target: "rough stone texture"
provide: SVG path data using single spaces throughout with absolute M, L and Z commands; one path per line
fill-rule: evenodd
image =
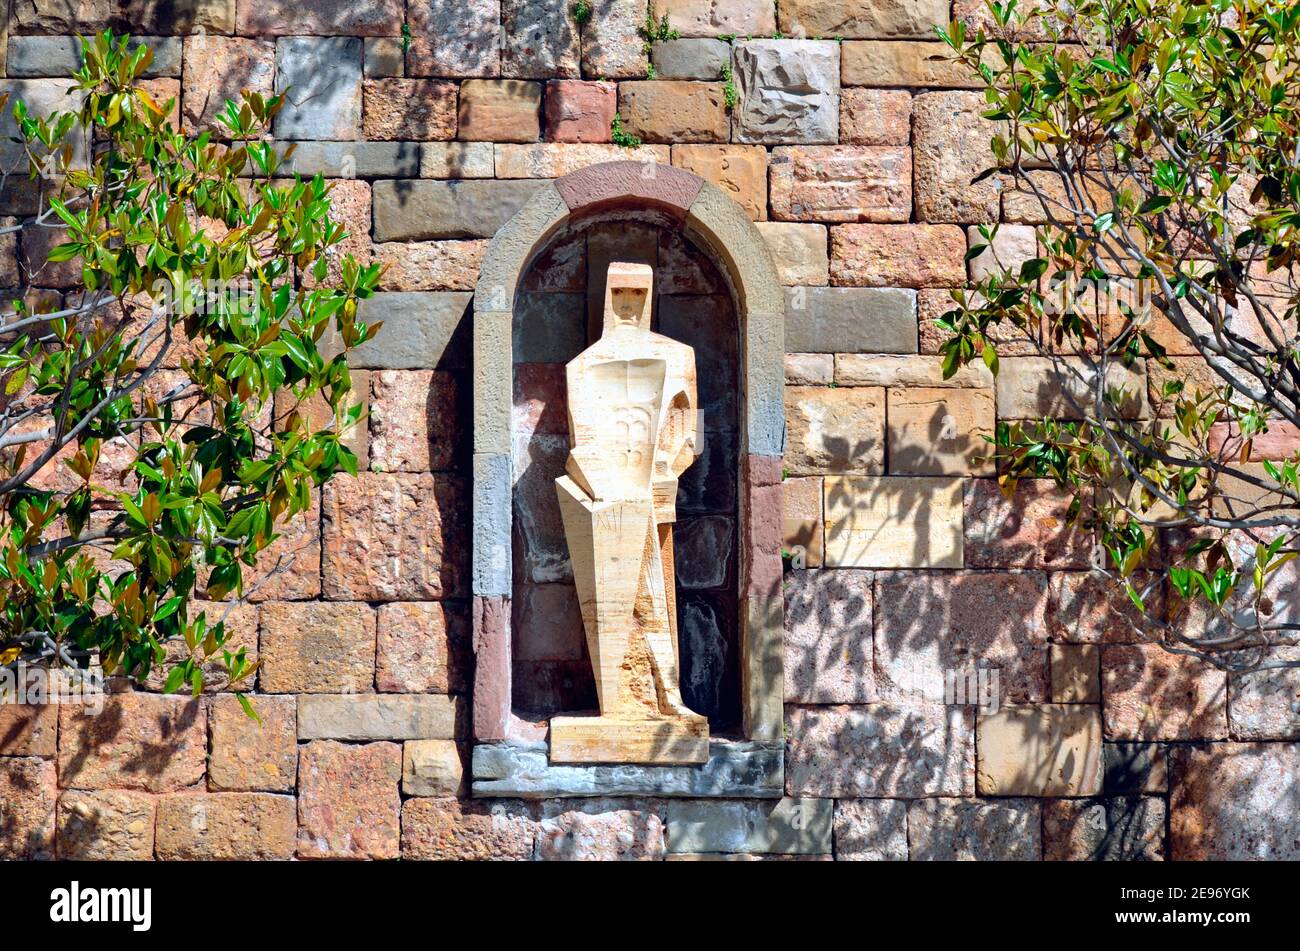
M 1038 250 L 1035 227 L 1025 225 L 1005 224 L 1000 226 L 990 242 L 981 235 L 977 226 L 972 226 L 967 229 L 968 244 L 972 250 L 978 245 L 983 246 L 983 250 L 968 262 L 971 280 L 979 281 L 989 276 L 1000 275 L 1007 270 L 1018 273 L 1023 263 L 1037 256 Z
M 412 37 L 407 54 L 407 75 L 449 77 L 492 77 L 500 74 L 502 37 L 500 13 L 502 5 L 496 0 L 411 0 L 406 13 Z
M 873 604 L 871 572 L 854 569 L 812 570 L 791 573 L 784 585 L 785 615 L 784 662 L 785 699 L 789 702 L 813 704 L 842 703 L 871 703 L 878 699 L 872 667 L 872 620 Z
M 0 705 L 0 756 L 34 756 L 49 758 L 55 756 L 59 707 L 51 704 L 36 705 L 5 703 Z
M 782 482 L 783 523 L 783 553 L 788 552 L 794 567 L 801 567 L 794 563 L 802 556 L 802 567 L 814 568 L 822 566 L 824 546 L 823 491 L 823 480 L 819 478 L 789 478 Z
M 17 36 L 9 39 L 7 58 L 4 63 L 8 77 L 58 77 L 71 75 L 81 66 L 81 46 L 76 36 Z M 132 48 L 146 44 L 153 53 L 152 61 L 142 74 L 142 78 L 177 77 L 181 75 L 182 41 L 176 37 L 138 37 L 133 40 Z
M 374 611 L 367 604 L 319 602 L 269 602 L 262 606 L 260 649 L 262 664 L 260 675 L 262 689 L 274 693 L 330 693 L 367 691 L 373 688 L 376 629 Z
M 785 392 L 787 431 L 786 465 L 791 475 L 855 472 L 878 473 L 884 470 L 884 391 L 870 388 L 789 387 Z
M 796 287 L 787 289 L 785 308 L 786 344 L 789 352 L 870 353 L 869 362 L 875 367 L 881 353 L 914 353 L 917 345 L 916 295 L 914 291 L 896 288 Z M 859 380 L 860 385 L 867 385 L 865 380 Z
M 978 716 L 976 727 L 977 768 L 976 789 L 981 796 L 1073 796 L 1096 795 L 1102 791 L 1102 746 L 1100 713 L 1095 705 L 1043 704 L 1023 707 L 1005 707 L 996 713 Z
M 791 796 L 814 796 L 827 798 L 957 796 L 972 794 L 973 748 L 971 714 L 959 708 L 929 704 L 904 706 L 880 703 L 864 706 L 786 707 L 786 793 Z
M 370 410 L 370 469 L 380 472 L 420 472 L 453 469 L 460 436 L 458 424 L 458 391 L 455 379 L 450 373 L 435 371 L 384 370 L 373 374 Z
M 387 695 L 381 694 L 356 694 L 352 695 L 298 696 L 298 739 L 363 740 L 450 739 L 459 735 L 458 725 L 463 719 L 463 705 L 458 698 L 436 694 Z
M 451 369 L 467 366 L 468 356 L 465 335 L 457 332 L 469 306 L 471 294 L 450 292 L 446 293 L 380 293 L 361 301 L 358 307 L 358 318 L 369 325 L 381 319 L 401 327 L 402 333 L 380 334 L 353 350 L 349 355 L 349 365 L 354 368 L 381 369 L 418 369 L 430 366 Z
M 315 741 L 300 747 L 297 852 L 302 858 L 396 858 L 399 853 L 401 803 L 399 789 L 402 772 L 402 752 L 399 743 L 381 742 L 351 745 L 328 741 Z
M 0 860 L 46 859 L 53 857 L 55 843 L 56 809 L 56 785 L 55 766 L 51 761 L 33 757 L 6 757 L 0 760 L 0 802 L 4 803 L 0 840 Z
M 246 89 L 269 96 L 273 91 L 273 80 L 275 72 L 275 47 L 273 43 L 256 40 L 209 35 L 186 36 L 183 42 L 183 70 L 181 104 L 184 131 L 191 132 L 210 127 L 228 99 L 239 101 L 241 90 Z
M 212 749 L 208 767 L 210 788 L 215 791 L 252 791 L 293 792 L 296 786 L 297 750 L 296 700 L 291 696 L 257 696 L 250 700 L 259 719 L 249 718 L 235 696 L 221 696 L 213 699 L 210 711 Z
M 454 83 L 431 80 L 388 78 L 365 80 L 363 87 L 363 131 L 365 138 L 375 140 L 453 140 L 457 133 L 457 87 Z
M 783 799 L 772 802 L 720 802 L 673 800 L 667 805 L 668 851 L 674 853 L 824 854 L 831 852 L 833 803 L 828 799 Z
M 651 58 L 657 78 L 683 80 L 716 80 L 722 78 L 723 68 L 731 63 L 731 46 L 722 40 L 707 38 L 687 38 L 655 42 L 651 52 Z
M 567 144 L 548 142 L 521 144 L 496 144 L 496 174 L 499 179 L 522 178 L 557 178 L 581 171 L 593 165 L 614 161 L 634 161 L 643 166 L 666 164 L 670 157 L 670 147 L 666 145 L 643 145 L 632 149 L 603 142 L 595 142 Z
M 274 120 L 274 132 L 278 139 L 351 140 L 361 138 L 363 63 L 363 42 L 357 37 L 300 37 L 279 38 L 276 47 L 276 92 L 286 95 L 286 103 Z
M 1097 370 L 1077 358 L 1022 356 L 1003 359 L 997 379 L 998 417 L 1005 419 L 1040 419 L 1047 415 L 1062 419 L 1079 419 L 1092 412 L 1093 390 L 1089 382 L 1096 379 Z M 1118 402 L 1112 401 L 1112 411 L 1126 418 L 1144 417 L 1148 415 L 1145 361 L 1139 361 L 1132 369 L 1113 362 L 1107 370 L 1107 391 L 1124 390 L 1124 395 Z
M 761 221 L 767 217 L 767 152 L 760 146 L 730 145 L 674 145 L 672 149 L 671 164 L 685 169 L 716 185 L 745 209 L 751 219 Z
M 1106 735 L 1108 739 L 1133 740 L 1180 740 L 1223 739 L 1227 737 L 1227 686 L 1225 673 L 1193 657 L 1173 654 L 1156 645 L 1107 645 L 1102 648 L 1102 693 Z
M 961 229 L 950 225 L 862 224 L 845 224 L 831 227 L 831 278 L 833 283 L 851 286 L 886 287 L 946 287 L 961 284 L 965 278 L 964 256 L 966 247 L 965 236 Z
M 458 138 L 468 141 L 531 142 L 540 140 L 540 116 L 543 88 L 540 83 L 514 79 L 467 80 L 460 85 Z
M 435 602 L 400 602 L 380 605 L 378 612 L 378 631 L 375 679 L 379 692 L 418 693 L 422 692 L 461 693 L 468 689 L 469 637 L 467 620 L 461 607 Z
M 536 831 L 536 858 L 540 860 L 561 861 L 654 861 L 663 859 L 665 845 L 662 819 L 653 812 L 623 809 L 592 813 L 576 809 L 571 809 L 539 822 Z
M 934 87 L 982 88 L 982 79 L 968 67 L 954 61 L 946 44 L 930 36 L 928 41 L 889 40 L 885 41 L 848 41 L 841 44 L 842 80 L 845 86 L 888 87 Z
M 910 144 L 911 93 L 901 90 L 845 88 L 841 94 L 839 139 L 842 144 L 865 146 L 906 146 Z
M 966 558 L 969 567 L 1087 568 L 1090 564 L 1092 545 L 1085 532 L 1069 528 L 1067 520 L 1069 499 L 1047 480 L 1021 480 L 1010 500 L 1005 497 L 994 480 L 977 479 L 967 482 L 965 496 Z
M 364 43 L 364 74 L 367 79 L 378 78 L 402 78 L 405 73 L 405 57 L 402 40 L 395 37 L 367 37 Z
M 255 3 L 239 3 L 237 29 L 241 35 L 261 36 L 298 35 L 336 36 L 341 35 L 382 37 L 395 35 L 404 14 L 402 0 L 315 0 L 310 4 L 301 4 L 286 0 L 261 0 Z
M 579 28 L 572 22 L 569 5 L 561 0 L 536 0 L 532 2 L 506 3 L 502 5 L 502 23 L 503 45 L 501 55 L 502 76 L 533 79 L 560 77 L 575 77 L 579 76 L 580 44 Z
M 772 253 L 773 260 L 777 267 L 779 280 L 784 285 L 825 286 L 829 279 L 828 237 L 825 225 L 761 221 L 756 225 Z
M 908 809 L 908 839 L 911 860 L 970 861 L 1036 861 L 1042 858 L 1042 842 L 1039 804 L 1031 800 L 1017 799 L 990 801 L 951 799 L 928 799 L 910 803 Z
M 618 105 L 625 129 L 647 142 L 659 143 L 726 142 L 729 137 L 729 122 L 724 106 L 722 84 L 711 83 L 657 80 L 652 82 L 627 82 L 619 84 Z
M 1174 861 L 1265 860 L 1295 860 L 1300 857 L 1300 818 L 1292 807 L 1297 797 L 1297 778 L 1300 774 L 1300 748 L 1292 744 L 1264 743 L 1232 744 L 1177 748 L 1173 754 L 1170 805 L 1170 856 Z
M 814 42 L 794 40 L 773 39 L 738 42 L 733 47 L 733 73 L 738 99 L 733 115 L 734 138 L 738 141 L 767 144 L 832 143 L 838 138 L 840 57 L 838 44 L 831 41 Z
M 403 793 L 409 796 L 463 796 L 469 791 L 461 750 L 454 741 L 431 739 L 427 740 L 411 740 L 404 743 L 402 789 Z
M 615 83 L 572 80 L 553 80 L 546 85 L 544 104 L 546 140 L 550 142 L 573 143 L 601 143 L 610 141 L 612 120 L 617 110 L 617 91 Z
M 157 857 L 166 860 L 286 860 L 294 857 L 296 828 L 295 797 L 262 793 L 169 794 L 158 799 L 156 838 Z
M 1134 797 L 1092 801 L 1054 800 L 1043 804 L 1042 828 L 1044 859 L 1054 861 L 1163 861 L 1164 857 L 1166 810 L 1164 799 L 1149 797 Z
M 1049 623 L 1054 641 L 1085 644 L 1110 643 L 1130 643 L 1143 639 L 1142 631 L 1147 624 L 1120 587 L 1100 572 L 1058 572 L 1051 575 Z M 1156 616 L 1161 616 L 1163 600 L 1158 587 L 1145 603 Z M 1152 579 L 1147 574 L 1139 574 L 1132 581 L 1139 590 L 1146 588 Z
M 1100 652 L 1096 645 L 1053 644 L 1050 653 L 1051 679 L 1051 700 L 1056 703 L 1099 703 L 1101 699 L 1100 682 Z
M 207 712 L 204 703 L 184 697 L 128 692 L 107 696 L 101 713 L 91 715 L 74 705 L 60 706 L 59 784 L 61 788 L 91 789 L 116 788 L 168 793 L 203 781 L 207 748 Z
M 536 822 L 507 800 L 495 800 L 489 803 L 466 801 L 450 798 L 413 798 L 406 801 L 402 810 L 402 855 L 406 858 L 421 860 L 525 860 L 533 857 Z
M 379 242 L 439 239 L 444 238 L 490 238 L 533 194 L 541 183 L 530 181 L 467 180 L 450 182 L 436 181 L 376 182 L 373 188 L 374 239 Z
M 975 184 L 970 184 L 978 175 L 997 163 L 988 144 L 992 136 L 990 123 L 980 115 L 987 108 L 981 94 L 972 92 L 938 92 L 918 95 L 913 102 L 913 156 L 917 189 L 917 215 L 920 220 L 930 222 L 986 223 L 997 220 L 1000 206 L 1000 190 L 997 176 L 990 176 Z
M 700 37 L 770 35 L 777 29 L 772 3 L 763 0 L 732 0 L 726 3 L 719 3 L 714 0 L 650 0 L 649 11 L 657 24 L 665 16 L 670 27 L 687 37 Z
M 13 4 L 7 20 L 11 19 L 15 33 L 69 33 L 80 30 L 93 32 L 108 26 L 115 11 L 110 0 L 22 0 Z
M 1228 683 L 1230 730 L 1233 738 L 1243 740 L 1300 740 L 1300 668 L 1259 669 L 1250 673 L 1230 675 Z M 1300 659 L 1300 647 L 1274 648 L 1263 657 L 1266 662 L 1292 662 Z
M 57 823 L 57 854 L 60 859 L 88 861 L 149 860 L 154 856 L 156 801 L 150 794 L 117 790 L 107 790 L 94 792 L 66 791 L 59 796 Z
M 489 241 L 480 239 L 459 241 L 397 242 L 374 245 L 373 261 L 387 267 L 380 285 L 382 290 L 399 291 L 472 291 Z
M 773 150 L 770 178 L 772 215 L 779 220 L 812 220 L 832 222 L 906 222 L 912 210 L 912 158 L 908 148 L 841 145 L 779 147 Z
M 1149 743 L 1105 743 L 1104 748 L 1104 788 L 1107 795 L 1134 795 L 1144 793 L 1165 793 L 1168 788 L 1168 776 L 1166 748 L 1163 744 Z
M 582 71 L 585 76 L 613 79 L 641 78 L 646 77 L 649 61 L 644 50 L 644 42 L 638 31 L 644 23 L 644 12 L 640 7 L 617 0 L 592 0 L 593 17 L 583 26 L 582 49 Z
M 419 153 L 419 175 L 424 178 L 447 179 L 464 179 L 489 178 L 493 177 L 494 161 L 493 145 L 488 143 L 436 142 L 422 144 Z
M 948 18 L 948 4 L 942 0 L 847 0 L 832 3 L 821 0 L 782 0 L 779 6 L 779 27 L 784 34 L 801 37 L 824 36 L 850 38 L 885 38 L 932 37 L 935 24 L 946 25 Z
M 836 861 L 905 861 L 908 857 L 907 822 L 907 802 L 899 800 L 875 799 L 842 799 L 835 802 L 833 826 Z
M 897 477 L 837 477 L 825 479 L 825 524 L 824 562 L 827 567 L 923 567 L 960 568 L 963 564 L 963 541 L 960 479 L 945 478 Z
M 834 361 L 834 379 L 837 385 L 865 386 L 966 387 L 990 387 L 993 383 L 992 375 L 981 361 L 964 367 L 947 380 L 943 376 L 941 361 L 931 356 L 897 356 L 875 353 L 836 353 Z M 879 294 L 894 293 L 908 294 L 910 292 L 887 289 L 874 289 L 858 292 L 864 294 Z
M 371 601 L 424 600 L 465 595 L 467 578 L 466 495 L 459 480 L 427 474 L 362 473 L 355 479 L 337 479 L 326 487 L 322 504 L 325 595 L 332 599 L 361 599 Z
M 892 388 L 887 391 L 887 441 L 888 469 L 891 474 L 920 475 L 994 475 L 994 463 L 988 457 L 992 445 L 985 439 L 994 435 L 994 398 L 992 389 L 946 388 Z

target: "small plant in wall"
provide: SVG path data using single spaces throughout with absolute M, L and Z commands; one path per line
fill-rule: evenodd
M 84 41 L 71 109 L 40 117 L 14 103 L 23 156 L 17 175 L 26 174 L 42 205 L 24 240 L 43 228 L 62 228 L 48 260 L 80 263 L 80 287 L 72 305 L 46 314 L 17 300 L 0 315 L 0 531 L 0 663 L 78 668 L 97 656 L 106 673 L 139 677 L 164 666 L 166 689 L 202 690 L 205 664 L 237 683 L 254 670 L 243 650 L 231 650 L 223 610 L 197 610 L 196 600 L 244 599 L 261 579 L 283 568 L 267 551 L 333 475 L 356 470 L 356 459 L 342 439 L 361 413 L 351 402 L 347 352 L 376 333 L 357 319 L 357 303 L 376 289 L 380 270 L 336 254 L 346 230 L 330 218 L 330 189 L 322 179 L 289 178 L 267 136 L 282 99 L 250 93 L 221 110 L 215 128 L 191 136 L 172 127 L 172 102 L 158 103 L 136 82 L 151 63 L 151 50 L 106 33 Z
M 591 5 L 585 0 L 579 0 L 572 6 L 571 10 L 575 23 L 580 27 L 587 23 L 590 19 L 593 11 Z
M 1065 15 L 1051 4 L 1021 15 L 1013 2 L 989 4 L 991 26 L 972 32 L 959 21 L 939 33 L 983 87 L 994 163 L 971 184 L 1001 175 L 1004 195 L 1017 191 L 1040 226 L 1021 238 L 1019 260 L 1000 262 L 961 292 L 943 318 L 945 375 L 978 360 L 1000 375 L 1008 373 L 1007 341 L 1039 355 L 1034 364 L 1052 415 L 998 426 L 991 450 L 1007 494 L 1026 478 L 1051 479 L 1073 499 L 1067 517 L 1100 544 L 1100 571 L 1112 580 L 1135 633 L 1174 652 L 1193 654 L 1227 670 L 1300 665 L 1274 648 L 1300 641 L 1300 268 L 1300 5 L 1259 0 L 1079 1 Z M 984 228 L 971 253 L 997 252 L 1004 226 Z
M 721 77 L 723 81 L 722 89 L 725 109 L 729 111 L 734 109 L 738 101 L 738 93 L 731 64 L 724 62 L 721 68 Z
M 624 128 L 621 114 L 615 113 L 611 125 L 611 140 L 613 144 L 627 148 L 635 148 L 641 146 L 642 142 L 640 137 L 628 131 Z

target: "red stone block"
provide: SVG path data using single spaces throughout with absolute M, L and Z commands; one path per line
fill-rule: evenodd
M 546 85 L 544 104 L 546 130 L 544 139 L 551 142 L 577 142 L 598 143 L 610 141 L 611 125 L 617 106 L 617 92 L 615 83 L 571 80 L 553 80 Z

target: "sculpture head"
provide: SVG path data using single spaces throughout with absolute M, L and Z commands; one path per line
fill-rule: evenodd
M 620 327 L 632 327 L 642 330 L 649 330 L 651 315 L 651 296 L 653 272 L 649 265 L 620 262 L 612 262 L 607 268 L 605 302 L 602 333 L 606 334 Z

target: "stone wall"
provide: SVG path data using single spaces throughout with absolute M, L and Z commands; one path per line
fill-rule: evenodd
M 195 700 L 122 687 L 97 718 L 73 710 L 0 708 L 0 856 L 103 858 L 752 858 L 1300 858 L 1300 680 L 1294 672 L 1230 677 L 1135 640 L 1090 571 L 1089 545 L 1065 529 L 1063 500 L 1032 484 L 1008 502 L 973 456 L 996 421 L 1050 412 L 1060 397 L 1041 360 L 1008 341 L 997 383 L 978 368 L 943 381 L 933 318 L 983 256 L 963 262 L 976 224 L 1003 221 L 997 251 L 1004 263 L 1033 251 L 1034 202 L 991 179 L 970 183 L 989 161 L 980 97 L 965 74 L 944 62 L 930 26 L 983 9 L 971 0 L 750 0 L 650 0 L 680 37 L 644 46 L 642 0 L 595 0 L 583 25 L 561 0 L 15 0 L 8 22 L 4 88 L 50 109 L 75 63 L 74 34 L 113 25 L 152 39 L 154 98 L 176 98 L 178 120 L 192 128 L 241 88 L 291 91 L 275 136 L 299 142 L 294 169 L 330 177 L 353 252 L 391 265 L 364 318 L 386 320 L 383 333 L 354 356 L 370 417 L 354 441 L 365 471 L 322 492 L 318 513 L 279 543 L 295 565 L 232 615 L 233 626 L 263 662 L 255 688 L 261 728 L 221 689 Z M 472 800 L 467 793 L 470 728 L 468 367 L 472 293 L 488 240 L 543 181 L 598 162 L 627 158 L 681 166 L 722 187 L 757 221 L 787 290 L 785 532 L 792 557 L 785 581 L 785 799 L 616 797 Z M 27 232 L 0 250 L 0 286 L 56 305 L 77 279 L 66 266 L 43 266 L 43 243 Z M 970 680 L 970 702 L 996 688 L 998 713 L 944 700 Z M 36 210 L 11 187 L 0 213 L 19 219 Z M 641 147 L 610 143 L 615 113 Z M 1159 376 L 1150 374 L 1151 398 L 1134 413 L 1159 414 Z

